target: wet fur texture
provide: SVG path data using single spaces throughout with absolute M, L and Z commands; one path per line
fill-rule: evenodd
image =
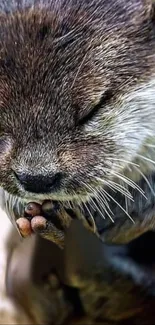
M 47 198 L 44 193 L 37 195 L 25 191 L 16 178 L 13 172 L 20 173 L 27 173 L 34 176 L 42 175 L 49 177 L 57 172 L 61 173 L 62 177 L 59 189 L 54 190 L 48 196 L 59 199 L 71 198 L 88 199 L 88 195 L 102 186 L 104 180 L 113 179 L 116 174 L 129 165 L 127 162 L 134 161 L 137 154 L 148 139 L 154 136 L 154 123 L 155 117 L 153 107 L 155 102 L 154 89 L 154 50 L 155 46 L 154 31 L 154 13 L 150 0 L 114 1 L 78 1 L 36 1 L 34 6 L 33 1 L 11 1 L 10 8 L 5 1 L 1 2 L 0 37 L 0 93 L 1 111 L 0 109 L 1 155 L 1 186 L 7 190 L 24 198 Z M 95 108 L 96 112 L 89 120 L 84 122 L 83 118 Z
M 41 200 L 49 198 L 63 200 L 87 201 L 92 206 L 90 197 L 97 195 L 97 212 L 94 218 L 103 239 L 123 244 L 154 227 L 154 201 L 155 119 L 155 35 L 154 6 L 151 0 L 94 0 L 20 1 L 13 1 L 0 0 L 0 186 L 10 193 L 18 196 L 23 200 Z M 108 276 L 103 282 L 102 293 L 112 302 L 105 304 L 106 317 L 105 321 L 120 321 L 135 315 L 132 308 L 134 283 L 128 285 L 127 279 L 119 275 L 115 285 L 109 287 Z M 60 187 L 48 193 L 35 194 L 24 190 L 14 173 L 25 173 L 33 177 L 43 176 L 50 177 L 56 173 L 61 173 Z M 129 269 L 134 275 L 136 284 L 139 271 L 135 268 L 140 260 L 133 259 L 119 264 L 119 271 L 126 275 Z M 92 281 L 80 297 L 88 296 L 89 304 L 97 289 L 100 297 L 99 287 Z M 129 313 L 125 310 L 122 317 L 122 292 L 128 291 L 128 303 L 132 305 Z M 113 315 L 115 292 L 122 287 L 118 300 L 121 307 Z M 147 268 L 141 266 L 141 272 L 149 276 L 148 287 L 154 283 L 154 277 Z M 114 212 L 110 216 L 115 220 L 114 225 L 109 218 L 109 209 Z M 137 301 L 141 305 L 141 294 L 138 290 Z M 131 221 L 124 211 L 128 211 L 135 224 Z M 145 200 L 140 188 L 144 191 L 149 200 Z M 115 281 L 113 269 L 109 277 Z M 104 202 L 112 198 L 108 207 Z M 100 208 L 106 218 L 101 218 Z M 150 310 L 144 302 L 146 310 Z M 130 199 L 134 197 L 134 204 Z M 122 188 L 125 194 L 120 193 Z M 139 320 L 135 319 L 135 325 Z

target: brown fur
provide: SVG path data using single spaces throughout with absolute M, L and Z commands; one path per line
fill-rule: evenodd
M 1 145 L 5 148 L 1 150 L 1 185 L 6 189 L 25 198 L 35 196 L 26 192 L 17 181 L 13 172 L 20 173 L 26 172 L 32 175 L 40 174 L 49 175 L 56 172 L 61 172 L 63 176 L 60 193 L 55 193 L 60 200 L 66 193 L 72 198 L 73 193 L 80 194 L 84 191 L 84 187 L 80 182 L 83 177 L 87 185 L 92 183 L 99 187 L 96 177 L 108 177 L 106 170 L 109 165 L 109 157 L 113 165 L 114 171 L 117 170 L 114 158 L 118 155 L 122 159 L 127 149 L 125 144 L 121 146 L 115 139 L 115 123 L 113 114 L 104 126 L 104 120 L 110 109 L 124 102 L 123 94 L 129 94 L 137 87 L 151 81 L 154 76 L 154 19 L 151 1 L 136 0 L 119 2 L 121 1 L 99 1 L 96 5 L 94 1 L 81 2 L 77 5 L 75 1 L 52 1 L 42 4 L 38 0 L 33 8 L 31 2 L 12 1 L 9 9 L 7 1 L 2 2 L 1 7 L 0 32 L 0 57 L 1 93 L 0 128 L 2 136 Z M 103 129 L 102 134 L 96 130 L 88 132 L 80 124 L 80 120 L 99 102 L 103 96 L 97 124 L 103 123 Z M 10 143 L 9 150 L 5 144 L 5 140 Z M 130 145 L 130 134 L 126 133 L 124 137 L 128 137 Z M 3 155 L 6 149 L 7 155 L 4 162 Z M 87 187 L 85 191 L 89 192 Z
M 106 182 L 113 181 L 119 182 L 116 172 L 120 172 L 136 182 L 141 178 L 130 162 L 138 162 L 141 172 L 151 177 L 155 185 L 153 177 L 154 164 L 139 158 L 139 152 L 146 158 L 154 160 L 154 152 L 146 146 L 148 142 L 154 145 L 155 135 L 154 131 L 155 115 L 154 111 L 155 99 L 155 41 L 154 6 L 151 0 L 88 0 L 84 1 L 69 0 L 43 1 L 1 0 L 0 5 L 0 186 L 12 194 L 24 200 L 42 200 L 46 199 L 71 200 L 78 204 L 86 200 L 91 204 L 90 193 L 96 195 Z M 116 322 L 125 324 L 126 319 L 133 320 L 133 324 L 146 323 L 143 308 L 153 315 L 154 300 L 143 295 L 131 280 L 118 276 L 109 268 L 104 279 L 99 284 L 93 279 L 80 294 L 88 317 L 103 323 Z M 106 217 L 101 233 L 104 239 L 123 243 L 154 226 L 154 196 L 149 193 L 150 205 L 146 207 L 141 194 L 137 197 L 133 189 L 132 194 L 136 203 L 128 203 L 131 214 L 138 221 L 132 227 L 123 211 L 112 201 L 115 223 L 113 228 L 105 212 Z M 41 176 L 49 177 L 56 173 L 62 173 L 62 178 L 59 190 L 53 190 L 49 193 L 35 193 L 26 191 L 15 175 L 23 173 L 34 177 Z M 122 198 L 119 197 L 120 204 L 123 208 Z M 98 227 L 98 218 L 93 216 Z M 112 281 L 108 282 L 109 273 Z M 97 302 L 93 297 L 96 292 Z M 151 276 L 152 284 L 155 276 Z M 127 299 L 123 299 L 125 291 Z M 56 229 L 53 235 L 57 235 Z

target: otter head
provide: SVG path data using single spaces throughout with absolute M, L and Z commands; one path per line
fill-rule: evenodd
M 151 0 L 103 0 L 95 2 L 91 0 L 87 1 L 49 1 L 36 1 L 35 6 L 33 1 L 19 1 L 4 1 L 0 6 L 0 185 L 10 192 L 26 199 L 39 199 L 52 198 L 62 200 L 77 198 L 85 201 L 101 187 L 108 184 L 114 177 L 118 177 L 130 162 L 134 160 L 139 150 L 147 138 L 153 134 L 155 116 L 152 108 L 155 103 L 154 87 L 155 83 L 154 74 L 155 70 L 154 65 L 155 48 L 154 33 L 154 16 Z

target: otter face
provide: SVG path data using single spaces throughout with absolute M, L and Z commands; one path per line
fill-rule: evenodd
M 76 1 L 44 1 L 44 5 L 38 0 L 35 5 L 28 1 L 10 1 L 9 5 L 4 1 L 0 8 L 0 185 L 10 192 L 26 199 L 33 198 L 41 199 L 50 198 L 62 200 L 76 198 L 84 200 L 97 191 L 101 186 L 110 184 L 114 177 L 118 177 L 127 165 L 134 160 L 140 148 L 146 139 L 153 134 L 155 115 L 152 108 L 155 102 L 154 58 L 155 54 L 154 28 L 152 16 L 151 0 L 135 0 L 85 1 L 79 1 L 78 6 Z M 149 104 L 147 93 L 152 96 Z

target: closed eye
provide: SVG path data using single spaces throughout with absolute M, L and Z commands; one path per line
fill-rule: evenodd
M 95 117 L 99 111 L 101 107 L 102 107 L 110 100 L 112 96 L 112 92 L 109 90 L 107 90 L 100 99 L 100 100 L 90 111 L 90 112 L 80 119 L 77 124 L 79 125 L 77 126 L 81 126 L 85 124 L 90 121 L 93 117 Z

